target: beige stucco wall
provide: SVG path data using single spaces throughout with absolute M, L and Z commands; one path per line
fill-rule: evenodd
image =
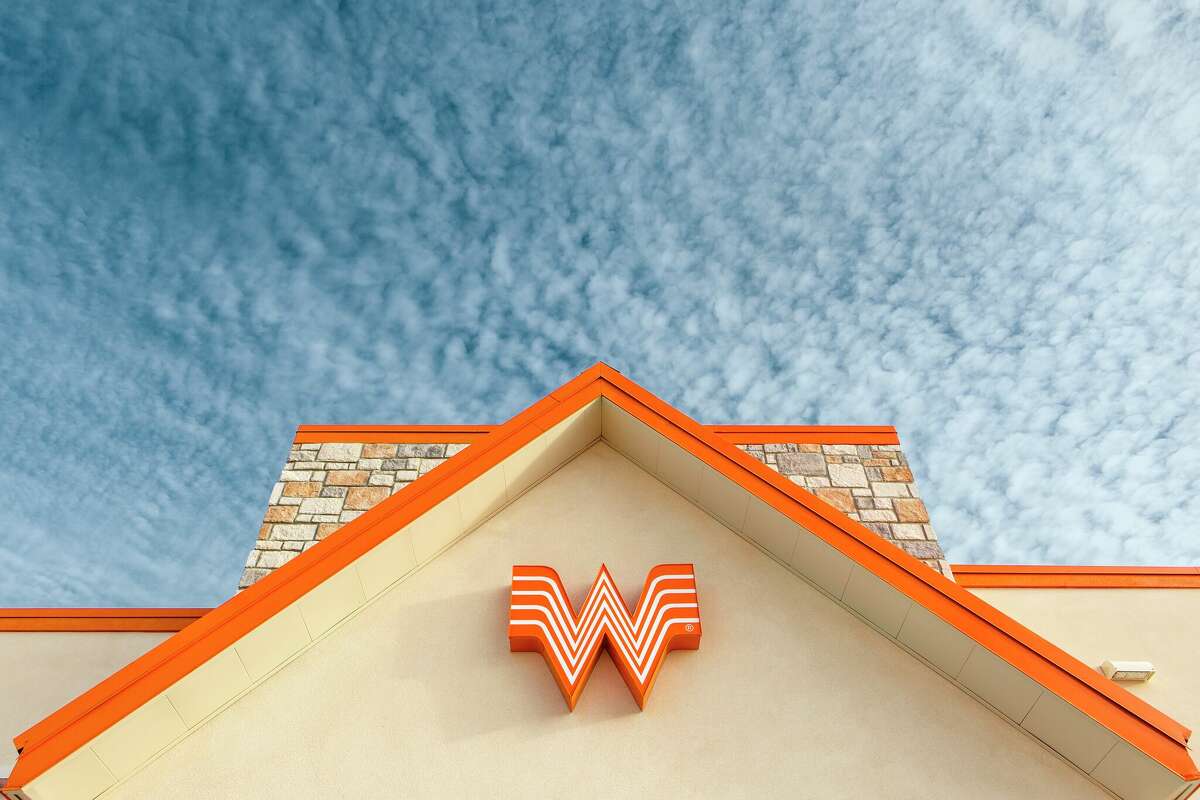
M 366 609 L 107 795 L 120 798 L 315 797 L 329 792 L 348 797 L 658 797 L 925 798 L 1104 797 L 1101 790 L 1037 743 L 603 444 L 596 445 Z M 670 653 L 644 712 L 639 712 L 611 662 L 603 656 L 574 714 L 569 714 L 540 655 L 508 652 L 505 629 L 511 564 L 542 563 L 556 567 L 578 603 L 602 561 L 607 563 L 627 596 L 636 597 L 650 565 L 678 561 L 695 563 L 705 632 L 699 651 Z
M 7 776 L 17 756 L 11 739 L 142 654 L 169 635 L 165 633 L 78 632 L 0 632 L 0 773 L 0 777 Z
M 972 589 L 975 594 L 1091 666 L 1098 667 L 1105 660 L 1146 660 L 1154 663 L 1159 672 L 1147 683 L 1123 682 L 1119 684 L 1194 730 L 1200 729 L 1200 589 L 1003 589 Z

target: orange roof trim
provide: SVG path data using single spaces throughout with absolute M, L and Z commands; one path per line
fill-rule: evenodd
M 970 588 L 1123 588 L 1200 589 L 1200 567 L 1084 566 L 1048 566 L 956 564 L 951 566 L 959 585 Z
M 204 608 L 0 608 L 0 632 L 177 632 L 212 610 Z
M 395 494 L 165 641 L 14 739 L 21 753 L 9 779 L 13 789 L 27 784 L 271 617 L 549 429 L 601 396 L 791 519 L 993 653 L 997 655 L 1184 780 L 1200 777 L 1186 747 L 1191 731 L 977 597 L 804 490 L 601 362 L 557 389 L 402 491 Z
M 360 443 L 469 443 L 479 440 L 498 427 L 493 425 L 299 425 L 294 438 L 295 443 L 355 442 Z M 900 444 L 896 429 L 892 426 L 780 425 L 709 425 L 704 427 L 714 434 L 735 444 L 764 444 L 768 443 L 894 445 Z

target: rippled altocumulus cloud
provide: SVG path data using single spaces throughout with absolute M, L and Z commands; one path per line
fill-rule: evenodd
M 2 604 L 213 604 L 232 590 L 296 422 L 497 422 L 601 357 L 704 421 L 897 424 L 952 559 L 966 561 L 1200 563 L 1200 334 L 1196 333 L 1200 288 L 1200 11 L 1171 3 L 783 4 L 348 4 L 316 10 L 289 4 L 6 3 L 0 10 L 0 316 L 6 343 L 0 397 L 5 521 L 0 529 Z

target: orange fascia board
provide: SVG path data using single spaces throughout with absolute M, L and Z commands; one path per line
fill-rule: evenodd
M 297 444 L 336 442 L 375 443 L 468 443 L 479 440 L 498 427 L 490 425 L 300 425 L 293 440 Z M 821 444 L 899 445 L 899 438 L 895 428 L 890 426 L 780 425 L 710 425 L 705 427 L 718 436 L 736 444 L 765 444 L 770 443 Z
M 198 619 L 212 609 L 198 608 L 0 608 L 0 632 L 177 632 Z
M 724 440 L 601 362 L 589 369 L 481 438 L 477 443 L 376 506 L 170 638 L 14 739 L 20 754 L 9 780 L 15 789 L 25 785 L 346 566 L 588 403 L 603 397 L 761 499 L 1052 692 L 1186 781 L 1200 776 L 1185 746 L 1191 731 L 993 607 Z
M 477 441 L 499 427 L 494 425 L 299 425 L 293 441 L 298 444 L 336 442 L 376 443 L 468 443 Z
M 1200 589 L 1200 567 L 1086 566 L 1051 566 L 958 564 L 951 567 L 960 586 L 971 588 L 1095 588 L 1160 589 Z

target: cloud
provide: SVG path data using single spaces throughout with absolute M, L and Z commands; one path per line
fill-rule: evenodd
M 1200 19 L 1194 11 L 1142 4 L 711 4 L 687 9 L 619 4 L 476 8 L 368 3 L 318 9 L 217 3 L 147 11 L 123 3 L 0 8 L 0 296 L 0 328 L 6 339 L 0 425 L 9 455 L 0 465 L 10 519 L 0 530 L 1 604 L 209 604 L 231 592 L 297 422 L 498 422 L 600 357 L 703 421 L 897 424 L 944 544 L 956 561 L 1200 564 L 1199 338 L 1195 323 L 1200 286 L 1200 140 Z

